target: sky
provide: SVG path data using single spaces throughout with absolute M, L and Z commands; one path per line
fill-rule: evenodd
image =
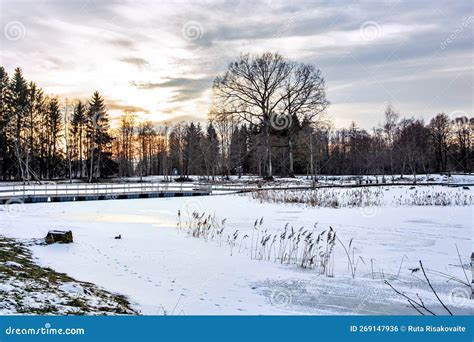
M 112 117 L 117 117 L 124 112 L 134 113 L 139 120 L 150 120 L 157 123 L 193 120 L 205 122 L 211 102 L 211 88 L 213 79 L 225 71 L 227 64 L 243 53 L 257 54 L 268 51 L 280 53 L 292 60 L 313 64 L 320 69 L 326 82 L 327 97 L 331 104 L 326 111 L 337 127 L 347 127 L 353 120 L 362 128 L 370 128 L 383 122 L 383 111 L 390 102 L 403 116 L 428 119 L 442 111 L 453 117 L 461 115 L 472 116 L 473 100 L 473 1 L 461 1 L 278 1 L 213 0 L 189 1 L 0 0 L 0 64 L 11 74 L 16 66 L 22 67 L 26 79 L 34 81 L 48 93 L 64 99 L 86 99 L 96 90 L 103 94 Z

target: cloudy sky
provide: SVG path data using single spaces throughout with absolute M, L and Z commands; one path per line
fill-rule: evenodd
M 155 121 L 206 120 L 211 96 L 210 88 L 214 77 L 225 70 L 226 64 L 241 53 L 279 52 L 291 59 L 314 64 L 321 70 L 326 80 L 328 98 L 331 103 L 328 112 L 338 127 L 347 126 L 353 120 L 363 127 L 370 127 L 381 122 L 384 108 L 390 102 L 402 115 L 428 118 L 441 111 L 454 115 L 461 113 L 472 114 L 473 79 L 473 1 L 356 1 L 250 1 L 240 0 L 218 1 L 179 1 L 1 0 L 0 62 L 10 74 L 16 66 L 22 67 L 26 78 L 35 81 L 48 93 L 71 99 L 86 98 L 95 90 L 102 92 L 114 117 L 125 111 L 135 112 L 138 117 Z

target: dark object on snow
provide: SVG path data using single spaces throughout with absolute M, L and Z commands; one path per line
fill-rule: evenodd
M 115 236 L 115 239 L 121 239 L 121 234 L 117 235 L 119 236 Z
M 408 189 L 412 190 L 417 188 L 413 186 L 412 186 Z
M 53 230 L 48 232 L 45 241 L 47 244 L 60 243 L 71 243 L 73 242 L 73 238 L 72 231 L 63 231 Z
M 192 182 L 195 180 L 189 177 L 181 176 L 173 180 L 176 182 Z
M 417 272 L 421 269 L 418 267 L 416 268 L 409 268 L 409 269 L 412 273 L 412 274 Z
M 467 186 L 463 186 L 463 189 L 465 190 L 469 190 L 471 189 Z

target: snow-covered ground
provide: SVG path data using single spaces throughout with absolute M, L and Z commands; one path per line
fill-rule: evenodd
M 382 282 L 386 279 L 396 288 L 415 298 L 417 293 L 427 306 L 440 314 L 444 312 L 419 271 L 413 272 L 422 260 L 430 279 L 442 299 L 455 314 L 471 314 L 474 306 L 466 297 L 471 290 L 434 272 L 442 272 L 466 281 L 456 250 L 457 245 L 465 268 L 470 263 L 473 206 L 414 206 L 398 205 L 389 200 L 380 206 L 356 208 L 352 207 L 334 208 L 309 207 L 304 205 L 260 202 L 247 195 L 220 195 L 222 196 L 30 204 L 19 207 L 12 211 L 0 205 L 0 235 L 21 239 L 42 238 L 51 229 L 72 229 L 75 242 L 69 245 L 31 246 L 39 263 L 83 281 L 91 282 L 110 291 L 124 294 L 144 314 L 313 314 L 416 314 L 415 310 L 407 307 L 407 302 Z M 352 238 L 355 258 L 362 257 L 365 263 L 359 263 L 355 278 L 351 277 L 345 252 L 340 243 L 336 243 L 334 254 L 334 278 L 325 277 L 314 271 L 267 261 L 251 260 L 248 242 L 243 243 L 231 253 L 227 245 L 192 237 L 176 227 L 178 209 L 184 221 L 193 211 L 211 213 L 226 220 L 226 230 L 229 235 L 236 230 L 251 235 L 256 218 L 264 218 L 262 227 L 271 232 L 280 232 L 287 223 L 297 229 L 303 226 L 318 232 L 332 226 L 346 246 Z M 385 197 L 395 197 L 403 190 L 393 187 L 383 192 Z M 460 190 L 444 187 L 447 192 Z M 473 189 L 463 191 L 474 195 Z M 113 237 L 119 234 L 123 237 L 119 240 Z
M 77 281 L 66 274 L 56 272 L 52 269 L 41 267 L 31 260 L 31 253 L 25 245 L 15 240 L 0 236 L 0 314 L 5 315 L 32 314 L 79 315 L 136 314 L 136 311 L 131 309 L 126 299 L 121 295 L 110 293 L 90 283 Z

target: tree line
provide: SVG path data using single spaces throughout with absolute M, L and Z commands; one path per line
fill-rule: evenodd
M 113 138 L 111 134 L 108 115 L 104 100 L 98 92 L 94 93 L 90 100 L 86 103 L 78 101 L 71 107 L 67 102 L 62 105 L 57 97 L 45 95 L 43 90 L 34 83 L 26 80 L 20 68 L 16 68 L 10 79 L 4 68 L 0 66 L 0 168 L 3 179 L 8 180 L 39 181 L 45 179 L 86 177 L 89 181 L 115 173 L 111 150 Z
M 325 114 L 329 103 L 326 98 L 325 83 L 320 70 L 313 66 L 288 60 L 279 54 L 267 53 L 257 56 L 241 55 L 213 82 L 213 100 L 206 126 L 196 122 L 183 122 L 169 125 L 137 120 L 133 113 L 126 113 L 118 118 L 118 124 L 112 127 L 104 98 L 97 91 L 87 100 L 61 101 L 55 96 L 45 95 L 43 90 L 34 83 L 26 80 L 20 68 L 15 69 L 11 76 L 0 66 L 0 169 L 3 180 L 41 181 L 51 179 L 81 179 L 93 182 L 102 178 L 162 175 L 184 181 L 195 175 L 213 179 L 235 175 L 254 174 L 270 179 L 275 175 L 288 176 L 303 174 L 313 177 L 320 174 L 412 174 L 442 172 L 471 172 L 473 161 L 472 150 L 474 119 L 463 115 L 451 117 L 443 113 L 437 114 L 427 122 L 412 117 L 404 118 L 390 104 L 385 110 L 383 123 L 369 130 L 363 129 L 352 123 L 349 128 L 335 129 Z

